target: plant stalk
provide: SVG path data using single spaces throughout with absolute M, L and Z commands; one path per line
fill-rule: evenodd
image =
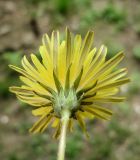
M 67 110 L 65 110 L 62 112 L 61 125 L 62 123 L 61 128 L 60 139 L 59 143 L 58 154 L 58 159 L 56 160 L 64 160 L 65 159 L 65 155 L 66 141 L 66 134 L 69 120 L 70 114 L 71 113 Z

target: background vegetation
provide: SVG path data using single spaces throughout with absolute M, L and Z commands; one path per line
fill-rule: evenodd
M 20 65 L 20 60 L 24 54 L 29 54 L 32 52 L 38 53 L 38 47 L 41 42 L 42 33 L 51 33 L 52 30 L 57 29 L 63 32 L 66 26 L 69 26 L 70 30 L 76 33 L 82 33 L 83 36 L 89 28 L 95 31 L 95 45 L 100 46 L 102 43 L 108 46 L 108 59 L 121 50 L 124 50 L 126 57 L 121 65 L 128 67 L 129 72 L 132 82 L 130 85 L 125 85 L 122 89 L 123 94 L 128 97 L 126 102 L 112 107 L 115 113 L 111 121 L 107 122 L 97 120 L 93 122 L 88 121 L 88 129 L 91 137 L 88 141 L 82 134 L 79 127 L 75 125 L 75 133 L 68 135 L 67 150 L 66 155 L 68 160 L 78 160 L 76 159 L 87 160 L 139 160 L 140 154 L 140 99 L 140 16 L 140 0 L 134 0 L 66 0 L 1 0 L 0 3 L 0 159 L 3 160 L 56 160 L 57 145 L 57 141 L 51 139 L 51 129 L 41 135 L 29 135 L 28 130 L 35 120 L 31 114 L 31 107 L 21 103 L 8 91 L 8 87 L 14 84 L 18 84 L 17 74 L 8 68 L 8 64 Z

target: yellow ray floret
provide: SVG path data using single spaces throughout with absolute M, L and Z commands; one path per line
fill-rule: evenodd
M 121 62 L 124 57 L 124 53 L 120 52 L 110 59 L 106 60 L 107 51 L 107 47 L 103 45 L 98 49 L 93 47 L 94 32 L 88 31 L 83 40 L 80 34 L 75 36 L 66 28 L 66 35 L 64 40 L 60 41 L 60 36 L 58 31 L 53 31 L 50 38 L 46 33 L 43 37 L 43 44 L 39 48 L 41 60 L 34 54 L 31 55 L 29 60 L 25 55 L 21 61 L 22 67 L 17 67 L 13 65 L 8 66 L 20 74 L 19 78 L 23 84 L 20 86 L 14 86 L 10 87 L 10 91 L 16 94 L 17 98 L 22 101 L 28 104 L 37 107 L 32 111 L 32 115 L 40 117 L 38 121 L 37 121 L 29 131 L 35 133 L 42 132 L 51 124 L 52 127 L 56 129 L 53 137 L 58 138 L 61 131 L 62 122 L 61 121 L 63 110 L 67 110 L 70 112 L 69 116 L 68 127 L 67 125 L 69 131 L 73 131 L 73 125 L 76 120 L 81 127 L 84 133 L 88 136 L 86 128 L 85 119 L 90 118 L 88 119 L 99 118 L 104 120 L 108 120 L 112 117 L 112 112 L 103 105 L 103 104 L 120 102 L 124 101 L 125 97 L 120 97 L 118 94 L 120 86 L 131 81 L 126 77 L 127 73 L 127 69 L 125 68 L 114 70 L 117 65 Z

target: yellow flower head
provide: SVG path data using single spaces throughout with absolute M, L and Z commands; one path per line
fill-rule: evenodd
M 33 126 L 29 131 L 34 133 L 42 132 L 47 128 L 50 123 L 52 127 L 56 127 L 56 131 L 53 137 L 58 137 L 62 126 L 61 121 L 63 114 L 63 110 L 68 110 L 70 114 L 68 126 L 69 130 L 72 130 L 73 124 L 74 121 L 78 121 L 83 131 L 87 134 L 84 119 L 87 118 L 93 118 L 93 117 L 102 119 L 109 120 L 112 114 L 112 112 L 104 106 L 101 105 L 105 103 L 116 102 L 122 102 L 124 99 L 124 97 L 115 96 L 118 92 L 121 85 L 130 81 L 126 76 L 127 72 L 126 68 L 120 69 L 114 71 L 114 69 L 123 58 L 124 54 L 121 52 L 117 54 L 112 58 L 110 60 L 106 60 L 107 48 L 103 45 L 97 50 L 96 48 L 92 48 L 94 34 L 92 31 L 88 31 L 83 41 L 80 35 L 73 36 L 71 32 L 66 28 L 66 38 L 61 41 L 59 35 L 59 31 L 53 31 L 50 39 L 46 33 L 43 38 L 43 43 L 39 49 L 41 57 L 41 60 L 31 53 L 31 63 L 27 60 L 26 56 L 23 57 L 22 61 L 22 68 L 17 67 L 12 65 L 9 66 L 21 74 L 20 79 L 23 83 L 23 85 L 19 87 L 15 86 L 10 87 L 10 91 L 16 94 L 17 98 L 22 101 L 36 107 L 31 113 L 35 116 L 39 116 L 40 118 Z

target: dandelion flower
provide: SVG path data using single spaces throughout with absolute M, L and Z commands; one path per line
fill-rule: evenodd
M 21 74 L 20 79 L 24 84 L 20 86 L 14 86 L 10 87 L 10 91 L 16 94 L 17 98 L 23 102 L 24 102 L 35 107 L 32 112 L 33 115 L 39 117 L 39 119 L 33 126 L 29 131 L 35 133 L 45 131 L 49 124 L 56 129 L 56 130 L 53 136 L 56 138 L 62 133 L 68 129 L 72 132 L 74 122 L 77 121 L 86 135 L 88 136 L 85 123 L 85 118 L 97 118 L 105 120 L 109 120 L 112 114 L 112 111 L 106 108 L 105 105 L 107 103 L 112 103 L 121 102 L 126 98 L 117 96 L 119 91 L 119 87 L 124 84 L 129 82 L 129 78 L 126 77 L 127 72 L 126 68 L 114 70 L 124 57 L 124 53 L 120 52 L 110 59 L 106 61 L 107 48 L 103 45 L 98 49 L 92 48 L 94 35 L 94 32 L 88 31 L 84 39 L 83 40 L 79 34 L 75 36 L 66 28 L 66 36 L 64 40 L 60 41 L 60 36 L 58 31 L 53 31 L 50 38 L 46 33 L 43 37 L 43 43 L 39 49 L 41 57 L 40 59 L 35 55 L 31 53 L 31 59 L 30 61 L 24 56 L 21 62 L 22 64 L 22 68 L 17 67 L 12 65 L 10 67 Z M 63 138 L 62 143 L 66 140 Z

